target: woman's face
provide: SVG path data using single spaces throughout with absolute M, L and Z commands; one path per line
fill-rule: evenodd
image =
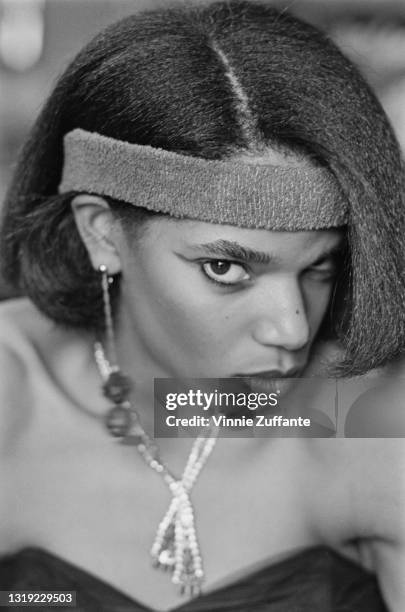
M 228 377 L 277 372 L 295 377 L 306 366 L 312 345 L 328 307 L 336 273 L 338 251 L 342 241 L 342 232 L 335 230 L 297 232 L 293 233 L 251 229 L 160 217 L 149 223 L 135 246 L 127 239 L 121 253 L 122 273 L 122 301 L 121 336 L 130 337 L 140 361 L 153 369 L 153 376 L 178 377 Z

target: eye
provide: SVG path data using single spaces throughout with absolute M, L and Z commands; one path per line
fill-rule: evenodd
M 243 265 L 225 260 L 210 260 L 202 264 L 203 273 L 212 281 L 222 285 L 235 285 L 243 281 L 249 280 L 250 276 Z
M 321 279 L 322 280 L 328 280 L 332 279 L 336 276 L 338 269 L 338 262 L 336 257 L 327 257 L 315 263 L 306 270 L 306 273 Z

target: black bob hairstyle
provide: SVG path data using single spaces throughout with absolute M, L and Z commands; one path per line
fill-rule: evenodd
M 77 127 L 134 143 L 145 144 L 206 159 L 224 159 L 239 151 L 267 145 L 307 153 L 332 170 L 350 204 L 350 219 L 347 231 L 347 260 L 333 315 L 334 331 L 343 344 L 346 356 L 340 372 L 362 373 L 398 357 L 405 347 L 404 305 L 405 301 L 404 257 L 405 216 L 403 203 L 404 177 L 399 148 L 391 127 L 377 99 L 351 62 L 319 31 L 292 16 L 260 3 L 237 0 L 185 8 L 178 6 L 133 15 L 107 28 L 82 50 L 61 77 L 34 126 L 23 152 L 6 199 L 0 241 L 4 277 L 32 299 L 40 310 L 59 323 L 76 328 L 101 329 L 102 321 L 99 275 L 93 268 L 77 231 L 70 206 L 73 193 L 57 195 L 63 160 L 62 135 Z M 151 215 L 137 207 L 109 200 L 114 211 L 135 226 Z

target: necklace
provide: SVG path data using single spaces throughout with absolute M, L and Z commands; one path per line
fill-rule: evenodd
M 146 464 L 160 475 L 170 490 L 172 499 L 168 509 L 160 523 L 150 552 L 154 566 L 171 572 L 173 584 L 179 585 L 181 594 L 193 596 L 200 593 L 204 577 L 203 564 L 196 532 L 193 506 L 190 497 L 191 490 L 216 443 L 217 429 L 213 426 L 207 429 L 209 435 L 197 437 L 194 442 L 181 478 L 176 478 L 161 459 L 158 446 L 141 425 L 138 414 L 127 399 L 131 389 L 131 383 L 120 371 L 118 365 L 111 365 L 100 342 L 95 342 L 94 347 L 94 356 L 100 374 L 103 380 L 103 390 L 105 395 L 115 403 L 106 417 L 106 425 L 111 435 L 124 438 L 129 436 Z

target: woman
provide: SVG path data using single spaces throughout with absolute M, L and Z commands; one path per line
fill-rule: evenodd
M 326 38 L 310 26 L 264 5 L 247 2 L 218 3 L 202 8 L 161 10 L 130 17 L 100 33 L 73 61 L 51 95 L 28 140 L 6 202 L 2 230 L 2 261 L 5 275 L 29 297 L 5 304 L 1 309 L 2 411 L 1 590 L 76 591 L 80 610 L 231 610 L 400 611 L 404 606 L 403 445 L 395 440 L 346 440 L 239 438 L 217 440 L 211 429 L 196 440 L 163 438 L 155 448 L 150 393 L 154 378 L 247 378 L 252 389 L 261 392 L 288 378 L 320 371 L 326 362 L 341 374 L 362 374 L 396 361 L 404 347 L 404 317 L 402 170 L 398 145 L 379 103 L 354 68 Z M 170 573 L 157 572 L 147 556 L 152 545 L 152 558 Z M 186 590 L 186 599 L 175 590 L 173 582 Z M 112 444 L 110 432 L 125 444 Z

